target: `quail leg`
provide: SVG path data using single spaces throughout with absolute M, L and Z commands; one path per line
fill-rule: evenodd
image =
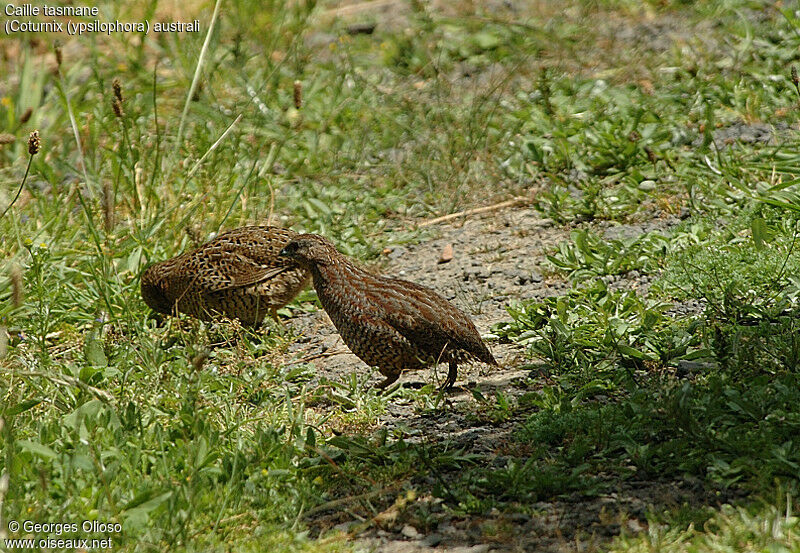
M 450 361 L 449 364 L 447 379 L 445 381 L 441 389 L 444 390 L 452 389 L 456 381 L 458 364 L 454 361 Z
M 276 307 L 271 307 L 269 310 L 269 314 L 272 319 L 278 324 L 282 326 L 282 324 L 278 316 L 277 309 Z
M 399 372 L 388 375 L 384 375 L 386 376 L 385 380 L 384 380 L 376 385 L 376 388 L 382 391 L 387 387 L 397 381 L 399 377 Z
M 268 311 L 269 317 L 275 323 L 269 326 L 268 334 L 273 334 L 273 333 L 279 337 L 285 337 L 289 331 L 289 327 L 282 321 L 278 315 L 277 307 L 271 307 Z M 264 319 L 262 324 L 266 325 L 266 319 Z

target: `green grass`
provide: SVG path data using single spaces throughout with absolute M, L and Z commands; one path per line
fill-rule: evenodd
M 127 3 L 102 5 L 103 19 L 201 19 L 201 34 L 94 35 L 66 41 L 58 72 L 50 36 L 0 40 L 0 131 L 16 138 L 0 147 L 0 210 L 11 203 L 29 162 L 26 137 L 37 128 L 43 141 L 18 200 L 1 219 L 0 323 L 10 338 L 0 349 L 0 468 L 0 536 L 10 520 L 120 522 L 124 531 L 111 536 L 117 550 L 346 551 L 355 547 L 331 526 L 357 519 L 361 530 L 393 521 L 434 532 L 444 512 L 457 518 L 540 513 L 535 504 L 577 496 L 588 502 L 632 481 L 697 482 L 699 506 L 651 504 L 647 530 L 600 546 L 615 551 L 798 550 L 797 485 L 800 467 L 798 373 L 798 233 L 800 154 L 796 91 L 789 72 L 800 43 L 797 15 L 756 1 L 631 3 L 573 1 L 512 11 L 464 2 L 442 11 L 411 1 L 387 21 L 368 12 L 331 20 L 332 4 L 238 1 L 224 5 L 198 68 L 212 5 L 167 6 L 155 0 L 143 9 Z M 380 396 L 368 388 L 366 373 L 314 387 L 314 365 L 288 365 L 291 333 L 183 321 L 157 327 L 139 296 L 138 277 L 148 263 L 174 255 L 224 228 L 267 221 L 329 236 L 348 255 L 373 263 L 385 246 L 428 238 L 414 224 L 443 214 L 520 196 L 564 229 L 566 240 L 548 254 L 549 277 L 570 282 L 567 294 L 508 305 L 509 319 L 491 329 L 496 339 L 520 343 L 529 358 L 520 369 L 521 396 L 475 390 L 466 404 L 446 407 L 432 386 Z M 477 454 L 452 439 L 414 435 L 400 423 L 389 432 L 378 423 L 391 401 L 409 404 L 420 418 L 454 408 L 474 425 L 512 427 L 492 452 Z M 773 125 L 772 143 L 727 140 L 722 134 L 738 123 Z M 654 221 L 670 221 L 631 238 L 605 236 L 605 229 L 620 224 L 636 229 Z M 486 541 L 509 542 L 514 532 L 496 521 L 481 527 Z M 313 293 L 304 293 L 282 315 L 315 309 Z M 377 21 L 373 35 L 347 34 L 348 23 Z M 122 87 L 121 118 L 113 109 L 115 77 Z M 302 83 L 302 106 L 294 108 L 294 81 Z M 636 291 L 626 283 L 643 275 L 650 280 Z M 197 69 L 200 86 L 186 102 Z
M 685 529 L 670 527 L 669 523 L 653 524 L 648 530 L 645 536 L 635 538 L 625 537 L 619 539 L 608 551 L 661 551 L 665 552 L 678 551 L 690 551 L 700 553 L 730 551 L 771 551 L 792 552 L 798 550 L 798 520 L 791 508 L 787 508 L 790 502 L 787 497 L 778 497 L 777 500 L 762 501 L 760 505 L 750 509 L 726 505 L 716 514 L 697 525 L 691 524 Z

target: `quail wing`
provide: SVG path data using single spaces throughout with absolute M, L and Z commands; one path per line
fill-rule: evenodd
M 479 357 L 489 354 L 471 320 L 462 312 L 432 290 L 426 287 L 411 282 L 388 279 L 393 284 L 384 291 L 383 302 L 402 306 L 402 308 L 390 308 L 385 311 L 385 321 L 405 338 L 425 350 L 434 357 L 438 357 L 448 350 L 463 350 Z M 407 293 L 398 291 L 398 287 L 407 288 Z
M 224 250 L 207 251 L 203 268 L 191 276 L 192 285 L 209 293 L 223 291 L 252 285 L 274 277 L 295 267 L 276 267 L 260 263 L 238 251 Z

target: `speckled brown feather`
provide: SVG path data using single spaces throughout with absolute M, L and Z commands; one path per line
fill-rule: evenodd
M 246 226 L 226 232 L 196 249 L 148 267 L 141 277 L 141 291 L 143 299 L 154 311 L 172 315 L 177 311 L 205 320 L 217 315 L 238 318 L 245 325 L 258 325 L 267 313 L 288 304 L 309 282 L 309 273 L 290 260 L 279 256 L 279 252 L 297 233 L 287 229 L 269 226 Z
M 345 342 L 354 354 L 371 366 L 376 366 L 387 379 L 378 386 L 383 387 L 395 381 L 402 371 L 417 369 L 434 363 L 447 362 L 450 368 L 445 386 L 454 384 L 459 363 L 470 360 L 478 360 L 493 365 L 497 364 L 469 317 L 431 289 L 407 281 L 370 274 L 349 261 L 326 239 L 317 235 L 303 234 L 294 238 L 282 252 L 310 271 L 320 301 Z

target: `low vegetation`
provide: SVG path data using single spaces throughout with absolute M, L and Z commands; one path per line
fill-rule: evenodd
M 19 37 L 0 41 L 0 191 L 2 272 L 0 288 L 0 537 L 26 537 L 9 530 L 8 521 L 120 523 L 121 532 L 79 532 L 79 538 L 111 537 L 116 550 L 349 551 L 366 547 L 353 539 L 371 529 L 411 525 L 425 535 L 437 530 L 442 513 L 475 521 L 480 540 L 513 551 L 518 537 L 508 520 L 542 517 L 559 500 L 591 501 L 628 490 L 648 490 L 643 513 L 601 512 L 608 533 L 588 525 L 571 538 L 608 551 L 800 551 L 797 496 L 800 477 L 800 191 L 800 93 L 796 72 L 800 17 L 791 7 L 755 1 L 518 3 L 393 4 L 389 12 L 347 10 L 331 3 L 238 0 L 213 17 L 211 4 L 106 4 L 108 19 L 201 20 L 202 33 Z M 331 237 L 341 251 L 366 263 L 380 263 L 384 247 L 425 240 L 436 231 L 416 224 L 439 215 L 517 198 L 564 230 L 564 241 L 541 260 L 548 280 L 569 282 L 566 293 L 507 304 L 508 319 L 490 328 L 493 344 L 515 344 L 522 353 L 515 392 L 487 394 L 478 383 L 459 406 L 448 405 L 432 385 L 376 395 L 366 370 L 336 382 L 319 377 L 312 363 L 289 363 L 294 331 L 271 324 L 256 333 L 231 324 L 209 325 L 188 319 L 158 324 L 139 297 L 138 277 L 147 264 L 178 253 L 221 229 L 267 221 Z M 511 429 L 496 451 L 480 453 L 378 424 L 391 401 L 410 401 L 421 418 L 456 408 L 481 425 Z M 319 308 L 308 290 L 280 313 L 285 318 Z M 35 128 L 42 140 L 36 154 L 25 141 Z M 667 499 L 669 488 L 684 489 L 687 501 Z

